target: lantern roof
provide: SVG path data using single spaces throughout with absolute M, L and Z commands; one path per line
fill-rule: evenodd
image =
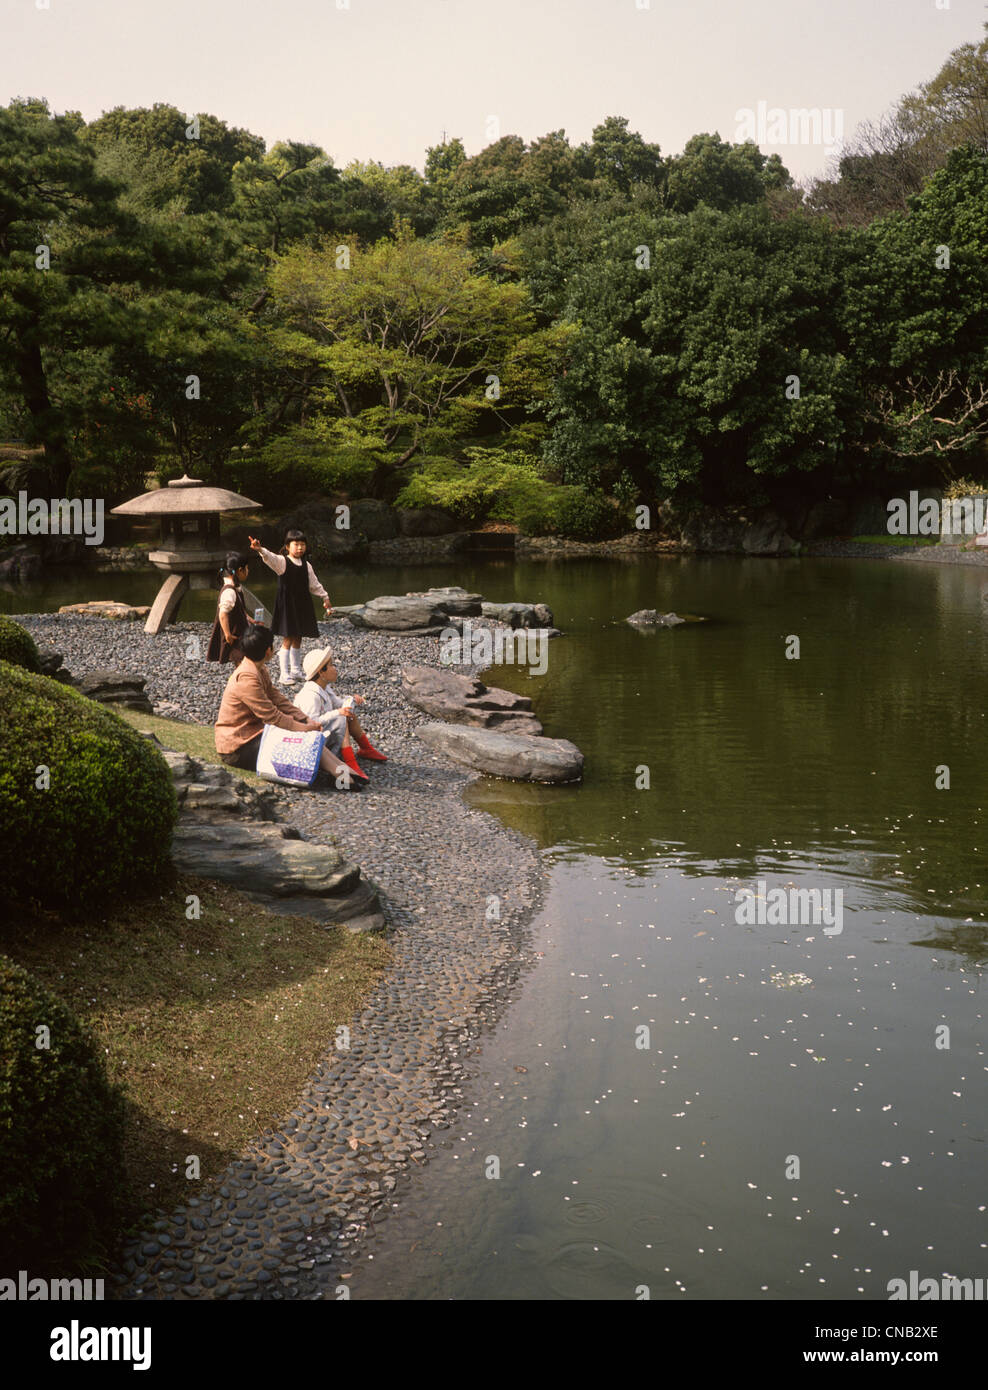
M 111 509 L 112 514 L 139 516 L 218 513 L 259 509 L 261 504 L 227 489 L 204 485 L 201 479 L 184 476 L 169 482 L 166 486 L 146 493 Z

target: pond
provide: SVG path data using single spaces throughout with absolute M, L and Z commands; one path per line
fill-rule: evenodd
M 986 1256 L 984 963 L 988 960 L 985 691 L 988 687 L 988 580 L 978 568 L 863 561 L 708 557 L 642 563 L 584 562 L 330 571 L 322 575 L 336 603 L 452 582 L 492 598 L 547 601 L 565 635 L 551 643 L 545 675 L 499 666 L 486 679 L 530 694 L 548 734 L 573 739 L 588 758 L 583 785 L 551 789 L 481 780 L 468 799 L 538 841 L 546 869 L 544 909 L 531 927 L 538 958 L 496 1028 L 479 1042 L 458 1123 L 434 1134 L 431 1161 L 395 1194 L 395 1210 L 373 1230 L 353 1268 L 352 1296 L 406 1299 L 679 1299 L 886 1299 L 891 1279 L 985 1276 Z M 73 598 L 107 596 L 149 602 L 156 576 L 90 576 Z M 815 890 L 843 908 L 833 920 L 765 911 L 790 888 Z M 620 621 L 643 606 L 704 616 L 708 620 L 648 634 Z M 25 612 L 68 601 L 55 587 L 3 595 Z M 208 617 L 213 599 L 203 594 L 181 616 Z M 498 894 L 481 865 L 469 865 L 484 893 Z

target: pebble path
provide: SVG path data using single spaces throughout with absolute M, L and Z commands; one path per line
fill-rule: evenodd
M 400 666 L 409 662 L 438 664 L 438 639 L 354 630 L 343 621 L 320 623 L 321 640 L 302 647 L 332 644 L 340 671 L 339 692 L 366 695 L 361 721 L 390 762 L 368 765 L 372 785 L 357 793 L 283 791 L 281 814 L 311 840 L 335 841 L 379 885 L 395 958 L 351 1030 L 349 1050 L 337 1051 L 331 1044 L 295 1107 L 276 1130 L 266 1132 L 207 1189 L 155 1220 L 127 1249 L 112 1282 L 117 1298 L 319 1299 L 345 1297 L 347 1268 L 368 1225 L 385 1217 L 408 1173 L 427 1160 L 431 1132 L 449 1127 L 460 1097 L 465 1060 L 480 1032 L 495 1021 L 531 960 L 526 927 L 538 905 L 542 875 L 537 847 L 490 816 L 465 806 L 461 792 L 474 775 L 445 763 L 414 738 L 414 730 L 429 719 L 409 706 L 400 689 Z M 18 616 L 44 651 L 58 650 L 72 674 L 115 667 L 142 674 L 157 714 L 212 723 L 229 670 L 202 661 L 211 624 L 183 622 L 152 638 L 136 623 L 57 615 Z

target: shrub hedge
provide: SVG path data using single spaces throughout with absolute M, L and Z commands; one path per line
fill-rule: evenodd
M 109 901 L 129 887 L 147 888 L 168 867 L 171 833 L 178 812 L 170 770 L 154 746 L 110 711 L 48 678 L 0 661 L 0 746 L 5 752 L 0 769 L 0 879 L 9 898 L 22 901 L 31 899 L 74 915 L 106 908 Z
M 37 648 L 33 638 L 27 630 L 6 615 L 0 615 L 0 659 L 36 673 L 40 670 Z
M 0 956 L 0 1245 L 11 1272 L 23 1267 L 36 1274 L 59 1272 L 69 1276 L 78 1265 L 100 1257 L 111 1246 L 122 1219 L 124 1198 L 123 1139 L 124 1103 L 121 1091 L 109 1082 L 100 1050 L 78 1019 L 36 979 L 5 956 Z

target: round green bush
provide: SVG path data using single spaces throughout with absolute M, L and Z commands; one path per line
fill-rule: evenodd
M 40 668 L 36 644 L 29 632 L 6 615 L 0 615 L 0 659 L 18 666 L 32 672 L 38 672 Z
M 111 900 L 129 888 L 145 890 L 169 865 L 171 832 L 178 812 L 170 770 L 156 748 L 112 712 L 52 680 L 0 661 L 0 801 L 0 882 L 13 900 L 35 900 L 73 915 L 105 910 Z
M 0 1245 L 11 1271 L 23 1266 L 32 1274 L 59 1273 L 68 1276 L 79 1263 L 100 1257 L 113 1242 L 124 1212 L 123 1130 L 125 1109 L 121 1091 L 109 1082 L 100 1050 L 78 1019 L 33 976 L 5 956 L 0 956 Z
M 615 534 L 620 518 L 618 510 L 602 493 L 577 487 L 566 487 L 555 508 L 555 524 L 560 535 L 576 540 L 593 541 L 608 539 Z

